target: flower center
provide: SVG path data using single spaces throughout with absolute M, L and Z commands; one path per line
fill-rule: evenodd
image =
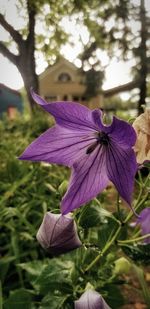
M 87 154 L 89 154 L 93 152 L 99 144 L 106 146 L 109 144 L 109 139 L 108 135 L 104 132 L 103 131 L 98 133 L 97 133 L 96 137 L 96 141 L 91 145 L 87 148 L 86 153 Z
M 98 133 L 96 138 L 98 142 L 99 143 L 103 145 L 108 145 L 109 143 L 109 139 L 108 135 L 104 132 L 103 131 Z

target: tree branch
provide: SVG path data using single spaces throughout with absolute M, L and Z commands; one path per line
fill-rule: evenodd
M 1 42 L 0 43 L 0 52 L 3 56 L 8 58 L 13 64 L 17 66 L 18 64 L 18 57 L 20 57 L 16 55 L 9 51 L 7 47 Z
M 109 97 L 125 91 L 129 91 L 135 88 L 138 88 L 140 83 L 140 79 L 139 79 L 135 81 L 134 81 L 121 85 L 120 85 L 116 87 L 105 90 L 102 91 L 104 92 L 102 92 L 104 96 L 105 97 Z
M 22 37 L 18 31 L 16 30 L 7 22 L 2 14 L 0 14 L 0 25 L 11 35 L 14 40 L 19 46 L 21 45 L 23 40 Z

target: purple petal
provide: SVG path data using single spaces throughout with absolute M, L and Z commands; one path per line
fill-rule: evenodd
M 110 309 L 110 308 L 106 303 L 105 301 L 99 293 L 94 290 L 90 289 L 83 293 L 79 299 L 80 300 L 75 301 L 75 309 Z
M 98 128 L 93 119 L 92 115 L 92 111 L 86 107 L 78 103 L 70 102 L 60 102 L 46 103 L 46 101 L 39 96 L 33 92 L 32 91 L 32 96 L 35 101 L 40 105 L 42 106 L 44 110 L 45 110 L 55 117 L 56 123 L 68 129 L 74 130 L 80 130 L 88 132 L 92 130 L 98 130 Z
M 142 210 L 137 221 L 138 222 L 136 223 L 141 225 L 142 233 L 144 235 L 149 234 L 150 232 L 150 208 L 146 208 Z M 150 243 L 150 237 L 149 237 L 145 239 L 144 242 L 146 243 Z
M 115 117 L 113 117 L 113 120 L 111 125 L 107 126 L 103 124 L 101 119 L 102 115 L 102 113 L 98 110 L 94 110 L 92 114 L 93 114 L 93 118 L 96 125 L 99 126 L 99 129 L 108 134 L 109 137 L 115 142 L 119 145 L 124 148 L 134 146 L 134 145 L 136 141 L 136 133 L 132 126 L 126 122 Z
M 43 161 L 51 163 L 64 164 L 62 165 L 72 166 L 75 160 L 77 160 L 86 152 L 86 148 L 96 139 L 92 132 L 89 134 L 85 132 L 73 131 L 61 127 L 57 125 L 50 129 L 49 129 L 28 146 L 24 152 L 18 159 L 24 160 L 39 161 Z
M 105 151 L 103 151 L 103 146 L 98 146 L 92 153 L 88 154 L 84 154 L 82 158 L 76 162 L 73 166 L 73 171 L 68 190 L 65 195 L 62 201 L 61 207 L 63 214 L 66 214 L 74 209 L 78 208 L 83 204 L 89 201 L 93 198 L 104 189 L 107 185 L 109 180 L 106 171 L 106 158 Z
M 134 179 L 137 169 L 137 165 L 134 151 L 130 148 L 126 149 L 124 149 L 120 147 L 116 144 L 115 143 L 111 143 L 107 150 L 106 160 L 107 168 L 107 173 L 109 178 L 113 183 L 116 187 L 121 197 L 130 205 L 131 201 L 134 183 Z
M 77 232 L 76 225 L 72 217 L 63 216 L 59 214 L 52 214 L 51 212 L 47 212 L 45 215 L 42 223 L 37 234 L 37 239 L 43 248 L 47 250 L 50 253 L 54 255 L 64 253 L 77 248 L 81 246 L 82 245 L 77 234 Z

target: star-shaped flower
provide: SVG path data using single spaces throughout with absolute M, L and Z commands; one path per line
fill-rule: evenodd
M 60 102 L 48 103 L 39 96 L 32 92 L 34 100 L 39 104 L 48 112 L 55 117 L 56 125 L 49 129 L 28 146 L 24 152 L 19 158 L 23 160 L 40 161 L 61 164 L 72 168 L 72 173 L 68 189 L 62 201 L 61 208 L 63 215 L 75 209 L 88 202 L 98 194 L 104 190 L 111 180 L 122 197 L 130 206 L 133 189 L 135 175 L 137 168 L 136 158 L 133 149 L 136 139 L 136 134 L 131 125 L 124 121 L 114 117 L 111 125 L 107 126 L 102 123 L 102 112 L 98 109 L 92 111 L 86 107 L 78 103 L 68 102 Z

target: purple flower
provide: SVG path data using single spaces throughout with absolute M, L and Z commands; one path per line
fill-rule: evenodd
M 75 309 L 110 309 L 110 308 L 106 303 L 102 296 L 97 292 L 95 290 L 89 289 L 85 291 L 79 299 L 80 300 L 75 301 Z
M 82 245 L 79 238 L 77 234 L 76 225 L 72 217 L 65 216 L 58 214 L 52 214 L 51 212 L 47 212 L 44 217 L 41 225 L 37 234 L 37 239 L 43 248 L 47 250 L 50 254 L 55 255 L 56 255 L 70 251 L 79 247 Z
M 137 225 L 138 223 L 141 227 L 142 233 L 143 235 L 150 234 L 150 208 L 146 208 L 142 210 L 137 221 Z M 150 237 L 149 237 L 145 239 L 144 240 L 145 243 L 150 243 Z
M 34 100 L 39 104 L 48 112 L 55 117 L 56 125 L 49 129 L 32 143 L 27 148 L 21 156 L 20 159 L 24 160 L 41 161 L 66 165 L 72 168 L 72 174 L 68 189 L 62 201 L 62 213 L 65 214 L 75 209 L 88 202 L 98 194 L 104 190 L 110 181 L 115 185 L 121 197 L 130 205 L 134 182 L 134 178 L 137 168 L 135 153 L 132 148 L 136 140 L 136 135 L 134 130 L 131 125 L 122 120 L 118 119 L 115 116 L 111 125 L 107 126 L 102 123 L 102 114 L 100 110 L 91 110 L 77 103 L 69 102 L 61 102 L 47 103 L 39 96 L 32 92 Z

